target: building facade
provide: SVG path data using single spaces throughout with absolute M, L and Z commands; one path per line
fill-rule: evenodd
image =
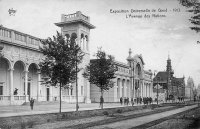
M 155 76 L 153 80 L 154 92 L 155 93 L 154 97 L 157 97 L 157 93 L 158 91 L 158 96 L 163 96 L 159 98 L 166 102 L 166 99 L 177 99 L 179 97 L 185 97 L 185 77 L 179 78 L 174 77 L 174 71 L 172 70 L 171 59 L 168 57 L 166 69 L 166 71 L 159 71 Z M 157 85 L 161 86 L 157 89 Z
M 44 79 L 41 74 L 39 65 L 44 55 L 40 52 L 39 47 L 41 47 L 41 43 L 39 38 L 14 30 L 6 28 L 7 27 L 0 26 L 0 105 L 18 105 L 29 101 L 31 97 L 39 101 L 57 101 L 59 98 L 59 88 L 47 85 L 41 83 Z M 61 27 L 61 33 L 67 38 L 75 36 L 77 44 L 79 45 L 85 54 L 83 61 L 83 63 L 78 66 L 83 68 L 89 63 L 90 59 L 89 51 L 90 29 L 96 28 L 90 22 L 90 18 L 84 15 L 79 11 L 75 12 L 77 13 L 66 15 L 62 14 L 61 18 L 61 22 L 54 24 Z M 78 94 L 79 102 L 83 102 L 90 103 L 90 83 L 84 78 L 82 76 L 83 71 L 78 72 Z M 76 102 L 75 95 L 76 91 L 75 84 L 72 84 L 70 89 L 62 89 L 62 100 L 69 102 Z
M 105 102 L 119 102 L 120 98 L 120 97 L 125 98 L 129 98 L 130 101 L 132 99 L 130 98 L 147 97 L 151 97 L 153 96 L 152 73 L 153 72 L 144 70 L 144 66 L 145 64 L 143 60 L 142 55 L 138 55 L 136 54 L 133 58 L 131 55 L 131 48 L 129 51 L 129 55 L 127 59 L 127 63 L 123 63 L 121 62 L 115 61 L 115 65 L 116 65 L 118 69 L 115 74 L 116 78 L 112 80 L 115 82 L 113 88 L 112 88 L 107 91 L 106 91 L 103 93 Z M 100 89 L 94 85 L 91 84 L 91 101 L 94 102 L 99 102 L 100 100 L 101 92 L 100 94 Z
M 199 98 L 200 100 L 200 84 L 198 84 L 197 91 L 197 95 Z
M 195 99 L 194 98 L 194 90 L 195 90 L 193 78 L 189 77 L 188 76 L 187 84 L 185 88 L 185 95 L 186 99 L 191 100 Z

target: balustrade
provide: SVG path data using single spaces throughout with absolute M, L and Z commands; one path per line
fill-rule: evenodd
M 36 38 L 32 36 L 28 35 L 24 33 L 23 33 L 13 30 L 0 26 L 0 40 L 10 42 L 16 44 L 28 46 L 28 47 L 39 48 L 39 47 L 41 43 L 40 44 L 40 39 L 38 38 Z
M 0 36 L 4 37 L 11 38 L 11 31 L 7 29 L 3 28 L 0 28 Z
M 89 22 L 89 17 L 84 15 L 80 12 L 79 11 L 73 14 L 63 15 L 64 17 L 64 19 L 62 20 L 67 21 L 74 20 L 77 19 L 75 20 L 81 19 L 85 21 Z
M 0 101 L 5 100 L 10 100 L 10 96 L 0 95 Z
M 25 95 L 20 95 L 22 96 L 18 95 L 14 95 L 14 100 L 25 100 Z

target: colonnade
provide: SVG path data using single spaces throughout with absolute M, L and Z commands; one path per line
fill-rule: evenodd
M 5 71 L 0 74 L 2 77 L 8 75 L 8 77 L 1 78 L 0 81 L 0 82 L 4 83 L 2 91 L 3 94 L 1 96 L 0 94 L 1 100 L 10 100 L 10 104 L 18 104 L 17 100 L 18 101 L 21 101 L 21 103 L 26 102 L 28 102 L 31 97 L 40 101 L 41 93 L 41 75 L 39 70 L 38 72 L 39 66 L 35 63 L 27 64 L 24 62 L 20 60 L 16 61 L 15 62 L 3 57 L 0 57 L 1 60 L 0 65 L 2 65 L 4 70 Z
M 134 80 L 134 84 L 136 85 L 132 85 L 129 79 L 123 79 L 117 78 L 117 84 L 116 89 L 117 87 L 116 94 L 118 100 L 121 97 L 135 98 L 140 97 L 153 97 L 153 86 L 151 82 L 150 81 L 146 81 L 137 79 Z

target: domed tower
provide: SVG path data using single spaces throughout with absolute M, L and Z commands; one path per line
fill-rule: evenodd
M 130 95 L 131 93 L 131 98 L 135 97 L 134 96 L 134 59 L 131 54 L 132 54 L 131 47 L 129 50 L 129 56 L 127 58 L 128 65 L 130 66 L 130 74 L 132 78 L 130 82 L 131 88 Z
M 89 42 L 90 40 L 89 36 L 90 34 L 90 29 L 94 29 L 96 27 L 90 23 L 90 17 L 83 14 L 79 11 L 78 11 L 75 13 L 66 15 L 64 14 L 61 15 L 61 22 L 54 24 L 56 25 L 60 27 L 61 27 L 61 33 L 68 38 L 71 37 L 76 37 L 76 43 L 80 46 L 82 50 L 85 54 L 81 64 L 77 67 L 82 68 L 84 68 L 89 64 L 90 60 Z M 81 102 L 85 101 L 86 103 L 90 103 L 90 85 L 89 81 L 82 76 L 83 70 L 81 70 L 78 74 L 78 91 L 79 101 Z M 71 94 L 75 95 L 75 89 L 77 88 L 72 88 L 74 89 L 72 93 L 71 91 Z
M 132 52 L 130 47 L 129 52 L 129 56 L 127 57 L 128 65 L 131 67 L 133 67 L 133 64 L 134 58 L 131 56 Z

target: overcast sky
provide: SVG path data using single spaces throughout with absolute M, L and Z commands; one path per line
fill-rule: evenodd
M 180 5 L 177 0 L 108 0 L 35 0 L 0 0 L 0 24 L 8 28 L 14 29 L 43 39 L 56 34 L 56 31 L 60 31 L 60 28 L 59 28 L 53 24 L 61 21 L 61 14 L 70 14 L 79 11 L 88 16 L 90 16 L 90 22 L 97 27 L 93 30 L 91 30 L 90 37 L 90 52 L 92 56 L 100 45 L 106 52 L 115 56 L 116 60 L 126 63 L 129 48 L 132 48 L 133 55 L 138 54 L 142 54 L 145 64 L 145 69 L 148 70 L 148 69 L 160 71 L 166 70 L 166 62 L 169 52 L 172 63 L 172 67 L 174 70 L 176 78 L 186 76 L 186 81 L 190 75 L 193 78 L 196 85 L 200 82 L 200 46 L 196 42 L 200 39 L 199 34 L 189 29 L 190 24 L 188 20 L 191 14 L 185 12 L 185 8 Z M 166 17 L 154 18 L 126 18 L 126 13 L 110 13 L 110 9 L 115 10 L 147 9 L 151 10 L 153 9 L 157 10 L 155 14 L 166 15 Z M 11 16 L 7 13 L 10 8 L 17 9 L 15 16 Z M 167 12 L 163 13 L 158 13 L 158 8 L 163 9 L 167 8 Z M 130 13 L 133 15 L 143 15 L 146 13 Z M 180 12 L 173 12 L 173 9 L 180 9 Z M 153 14 L 152 12 L 147 14 Z

